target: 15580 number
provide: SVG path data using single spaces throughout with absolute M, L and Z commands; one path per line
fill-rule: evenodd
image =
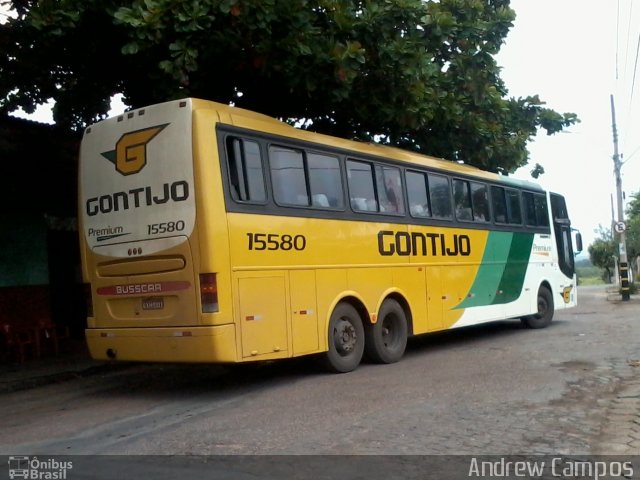
M 247 233 L 249 250 L 279 250 L 288 251 L 292 250 L 301 251 L 306 248 L 306 237 L 302 235 L 275 234 L 255 233 Z
M 170 233 L 182 231 L 185 229 L 185 222 L 181 220 L 173 221 L 147 225 L 148 235 L 153 235 L 166 233 Z

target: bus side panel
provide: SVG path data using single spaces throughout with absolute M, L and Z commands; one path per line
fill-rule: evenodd
M 293 348 L 293 355 L 295 356 L 318 351 L 319 347 L 318 312 L 316 297 L 316 272 L 313 270 L 293 270 L 289 272 L 289 286 L 291 294 L 291 333 Z
M 422 266 L 409 265 L 405 267 L 395 267 L 393 270 L 393 285 L 398 289 L 408 302 L 413 322 L 413 333 L 421 333 L 427 331 L 434 320 L 428 315 L 427 308 L 427 290 L 425 268 Z
M 347 289 L 347 271 L 344 269 L 321 269 L 316 271 L 316 284 L 318 311 L 318 330 L 320 351 L 326 351 L 328 348 L 328 327 L 331 314 L 336 305 L 341 299 L 343 294 Z
M 359 294 L 364 302 L 370 317 L 377 314 L 377 307 L 384 291 L 393 285 L 393 281 L 392 268 L 378 267 L 374 268 L 350 268 L 347 273 L 348 283 L 347 288 Z
M 443 300 L 442 267 L 435 265 L 426 267 L 425 273 L 427 292 L 427 308 L 428 322 L 422 327 L 414 319 L 414 333 L 420 333 L 444 329 L 443 316 L 444 309 Z
M 276 358 L 288 356 L 288 338 L 287 292 L 284 272 L 272 271 L 262 272 L 241 272 L 236 275 L 237 286 L 236 307 L 239 317 L 236 321 L 240 327 L 242 357 L 246 359 L 267 356 L 271 358 Z
M 455 308 L 460 304 L 462 295 L 465 295 L 469 288 L 469 278 L 475 278 L 475 273 L 467 266 L 462 266 L 452 264 L 441 267 L 441 277 L 443 288 L 442 294 L 443 316 L 443 326 L 448 329 L 455 324 L 465 312 L 465 310 Z

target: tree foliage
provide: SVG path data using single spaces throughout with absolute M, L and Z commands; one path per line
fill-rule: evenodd
M 604 276 L 606 281 L 610 281 L 615 269 L 615 259 L 618 255 L 618 247 L 612 236 L 610 229 L 606 229 L 600 224 L 596 231 L 598 236 L 588 248 L 590 259 L 592 264 L 604 270 Z
M 625 234 L 625 240 L 628 258 L 631 261 L 639 256 L 640 256 L 640 190 L 634 194 L 631 195 L 632 198 L 626 210 L 626 224 L 627 228 Z
M 305 120 L 309 129 L 345 137 L 391 144 L 445 158 L 464 161 L 490 171 L 509 173 L 528 163 L 527 143 L 541 129 L 551 135 L 577 122 L 576 114 L 554 112 L 536 94 L 523 98 L 510 98 L 494 58 L 516 18 L 508 0 L 129 0 L 0 0 L 13 7 L 18 16 L 0 27 L 0 46 L 5 54 L 0 60 L 0 110 L 10 112 L 20 107 L 29 112 L 52 97 L 55 101 L 54 117 L 59 124 L 79 128 L 106 115 L 111 95 L 122 92 L 126 103 L 134 108 L 173 98 L 196 96 L 248 108 L 289 121 Z M 532 173 L 536 176 L 543 171 L 537 164 Z
M 589 252 L 590 258 L 593 264 L 601 268 L 605 269 L 609 278 L 614 269 L 614 257 L 619 259 L 619 239 L 617 235 L 614 237 L 610 229 L 600 226 L 596 231 L 598 237 L 589 247 Z M 626 222 L 625 241 L 628 261 L 634 270 L 636 266 L 635 260 L 640 254 L 640 191 L 631 195 L 632 198 L 627 207 L 626 212 Z

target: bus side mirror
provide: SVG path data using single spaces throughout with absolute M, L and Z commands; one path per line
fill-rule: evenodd
M 582 252 L 583 248 L 583 246 L 582 237 L 580 232 L 577 232 L 576 235 L 576 250 L 578 253 Z

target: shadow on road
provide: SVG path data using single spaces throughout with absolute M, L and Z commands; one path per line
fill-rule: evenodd
M 105 388 L 102 395 L 160 397 L 165 398 L 212 394 L 217 398 L 251 391 L 318 376 L 336 375 L 325 371 L 321 365 L 320 356 L 305 357 L 281 360 L 228 365 L 188 364 L 130 364 L 128 368 L 121 368 L 105 375 Z M 533 335 L 537 333 L 526 328 L 516 319 L 460 328 L 413 337 L 409 339 L 404 359 L 431 355 L 444 350 L 476 348 L 492 343 L 497 339 L 512 337 L 518 342 L 517 337 Z M 375 367 L 364 358 L 362 365 L 355 371 L 343 375 L 358 375 L 358 371 L 364 368 Z M 563 321 L 555 320 L 548 329 L 562 328 Z

